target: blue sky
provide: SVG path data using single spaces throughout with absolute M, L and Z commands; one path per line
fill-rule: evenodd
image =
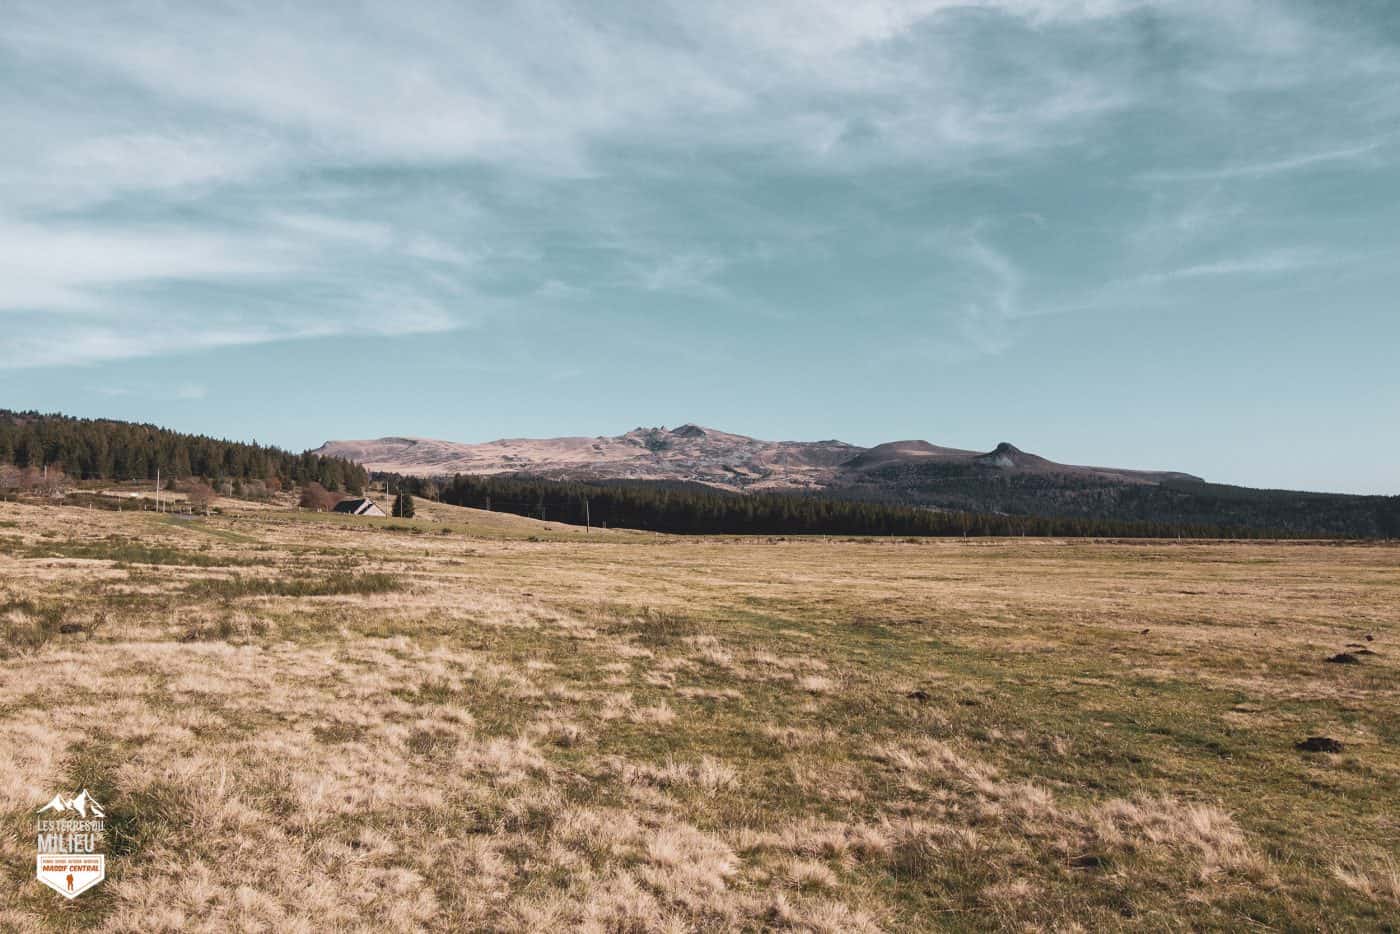
M 455 439 L 593 434 L 690 421 L 762 437 L 875 443 L 907 437 L 984 450 L 1003 440 L 1062 461 L 1187 470 L 1226 483 L 1400 494 L 1400 7 L 1390 2 L 1052 0 L 509 4 L 10 3 L 0 27 L 0 405 L 127 418 L 303 449 L 327 439 L 403 434 Z

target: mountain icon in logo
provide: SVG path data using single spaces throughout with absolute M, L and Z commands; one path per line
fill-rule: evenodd
M 105 818 L 105 810 L 89 793 L 85 788 L 74 798 L 65 798 L 61 795 L 55 795 L 53 799 L 37 812 L 41 814 L 47 812 L 61 814 L 71 811 L 76 813 L 82 818 Z

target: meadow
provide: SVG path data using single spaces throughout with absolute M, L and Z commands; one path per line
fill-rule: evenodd
M 367 520 L 224 503 L 224 514 L 200 518 L 0 502 L 0 929 L 7 931 L 575 931 L 1394 930 L 1400 914 L 1400 547 L 1381 544 L 679 537 L 582 529 L 424 502 L 415 520 Z M 107 808 L 109 879 L 70 903 L 34 881 L 33 812 L 56 793 L 86 789 Z M 1338 753 L 1298 749 L 1309 736 L 1337 740 Z

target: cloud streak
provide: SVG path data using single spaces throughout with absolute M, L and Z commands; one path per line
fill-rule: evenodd
M 407 335 L 439 333 L 462 327 L 461 322 L 421 295 L 373 294 L 369 306 L 346 303 L 335 308 L 333 314 L 303 314 L 294 318 L 279 318 L 272 314 L 253 316 L 238 313 L 213 322 L 200 315 L 153 315 L 136 308 L 103 318 L 67 319 L 33 329 L 32 321 L 20 323 L 18 335 L 0 345 L 0 368 L 13 369 L 59 366 L 77 366 L 113 361 L 289 341 L 358 336 L 401 337 Z
M 1368 162 L 1393 140 L 1388 136 L 1362 144 L 1300 153 L 1281 158 L 1196 170 L 1147 172 L 1140 177 L 1150 182 L 1190 182 L 1266 178 L 1327 166 L 1349 166 Z
M 1341 262 L 1341 258 L 1316 249 L 1298 248 L 1282 248 L 1259 253 L 1216 260 L 1143 275 L 1139 281 L 1150 283 L 1165 283 L 1233 276 L 1279 275 L 1292 273 L 1304 269 Z
M 111 227 L 0 222 L 0 310 L 38 310 L 63 312 L 100 310 L 105 300 L 103 292 L 112 287 L 169 280 L 273 278 L 291 270 L 290 247 L 274 242 L 253 242 L 196 228 L 166 227 Z

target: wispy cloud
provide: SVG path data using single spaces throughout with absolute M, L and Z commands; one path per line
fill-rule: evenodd
M 701 294 L 713 297 L 724 294 L 723 289 L 716 281 L 716 277 L 727 264 L 722 257 L 698 252 L 688 252 L 680 254 L 658 257 L 646 262 L 634 262 L 632 267 L 639 281 L 647 291 L 656 292 Z
M 278 342 L 369 335 L 392 337 L 448 331 L 462 326 L 460 321 L 432 301 L 418 296 L 381 294 L 372 296 L 373 306 L 346 305 L 281 320 L 272 315 L 232 316 L 212 323 L 198 315 L 147 315 L 132 309 L 123 314 L 100 319 L 70 318 L 40 327 L 24 326 L 19 335 L 0 345 L 0 369 L 78 365 Z
M 200 228 L 163 225 L 131 225 L 7 223 L 0 219 L 0 310 L 74 311 L 100 309 L 105 300 L 103 290 L 116 286 L 175 280 L 206 279 L 230 280 L 283 275 L 289 271 L 291 258 L 279 243 L 244 239 Z
M 459 4 L 427 3 L 410 8 L 364 6 L 354 18 L 333 5 L 164 7 L 148 16 L 96 5 L 57 11 L 38 4 L 20 5 L 0 42 L 27 58 L 59 63 L 94 82 L 130 89 L 110 125 L 143 101 L 179 121 L 176 129 L 107 132 L 63 141 L 57 151 L 34 152 L 122 185 L 145 183 L 155 187 L 240 178 L 272 163 L 486 160 L 541 172 L 594 173 L 592 148 L 598 141 L 651 139 L 660 144 L 787 145 L 795 152 L 825 153 L 862 117 L 877 131 L 880 151 L 902 158 L 928 155 L 927 144 L 946 151 L 1017 148 L 1052 134 L 1054 126 L 1094 116 L 1125 101 L 1126 84 L 1084 69 L 1050 45 L 1025 46 L 1017 81 L 986 82 L 977 49 L 959 50 L 956 35 L 938 32 L 976 7 L 1014 22 L 1043 25 L 1118 17 L 1135 4 L 1111 2 L 1052 3 L 1017 0 L 891 4 L 875 0 L 812 4 L 655 6 L 644 15 L 610 17 L 547 1 L 482 14 Z M 911 39 L 922 34 L 937 44 L 937 55 L 925 55 Z
M 978 222 L 971 230 L 940 233 L 932 238 L 932 251 L 947 267 L 938 274 L 938 280 L 955 280 L 957 285 L 933 300 L 926 316 L 931 325 L 929 333 L 913 338 L 895 351 L 896 355 L 909 352 L 944 363 L 957 364 L 1002 354 L 1014 345 L 1022 330 L 1022 320 L 1033 316 L 1023 306 L 1023 272 L 1010 257 L 987 240 L 984 223 Z
M 54 149 L 50 163 L 54 173 L 48 180 L 50 185 L 68 184 L 97 195 L 128 189 L 177 189 L 243 180 L 277 163 L 281 153 L 270 139 L 244 136 L 238 145 L 230 145 L 230 139 L 192 132 L 164 132 L 138 131 L 88 137 Z
M 1357 145 L 1304 152 L 1274 159 L 1241 163 L 1202 169 L 1159 171 L 1143 173 L 1140 177 L 1143 181 L 1156 182 L 1222 181 L 1235 179 L 1263 178 L 1306 170 L 1321 166 L 1352 165 L 1369 161 L 1393 141 L 1391 136 Z
M 181 401 L 200 401 L 208 396 L 208 388 L 200 383 L 185 381 L 174 385 L 147 383 L 132 385 L 122 385 L 106 383 L 93 387 L 92 391 L 105 397 L 119 398 L 136 396 L 146 399 L 173 399 Z
M 1020 315 L 1021 274 L 1006 255 L 992 248 L 980 238 L 971 237 L 959 253 L 982 275 L 983 295 L 980 299 L 964 304 L 958 324 L 959 333 L 970 345 L 983 354 L 1000 354 L 1010 347 L 1014 339 L 1016 320 Z
M 1241 256 L 1237 256 L 1145 274 L 1138 279 L 1143 282 L 1156 283 L 1245 275 L 1274 275 L 1292 273 L 1303 269 L 1341 262 L 1343 257 L 1322 250 L 1306 248 L 1282 248 Z

